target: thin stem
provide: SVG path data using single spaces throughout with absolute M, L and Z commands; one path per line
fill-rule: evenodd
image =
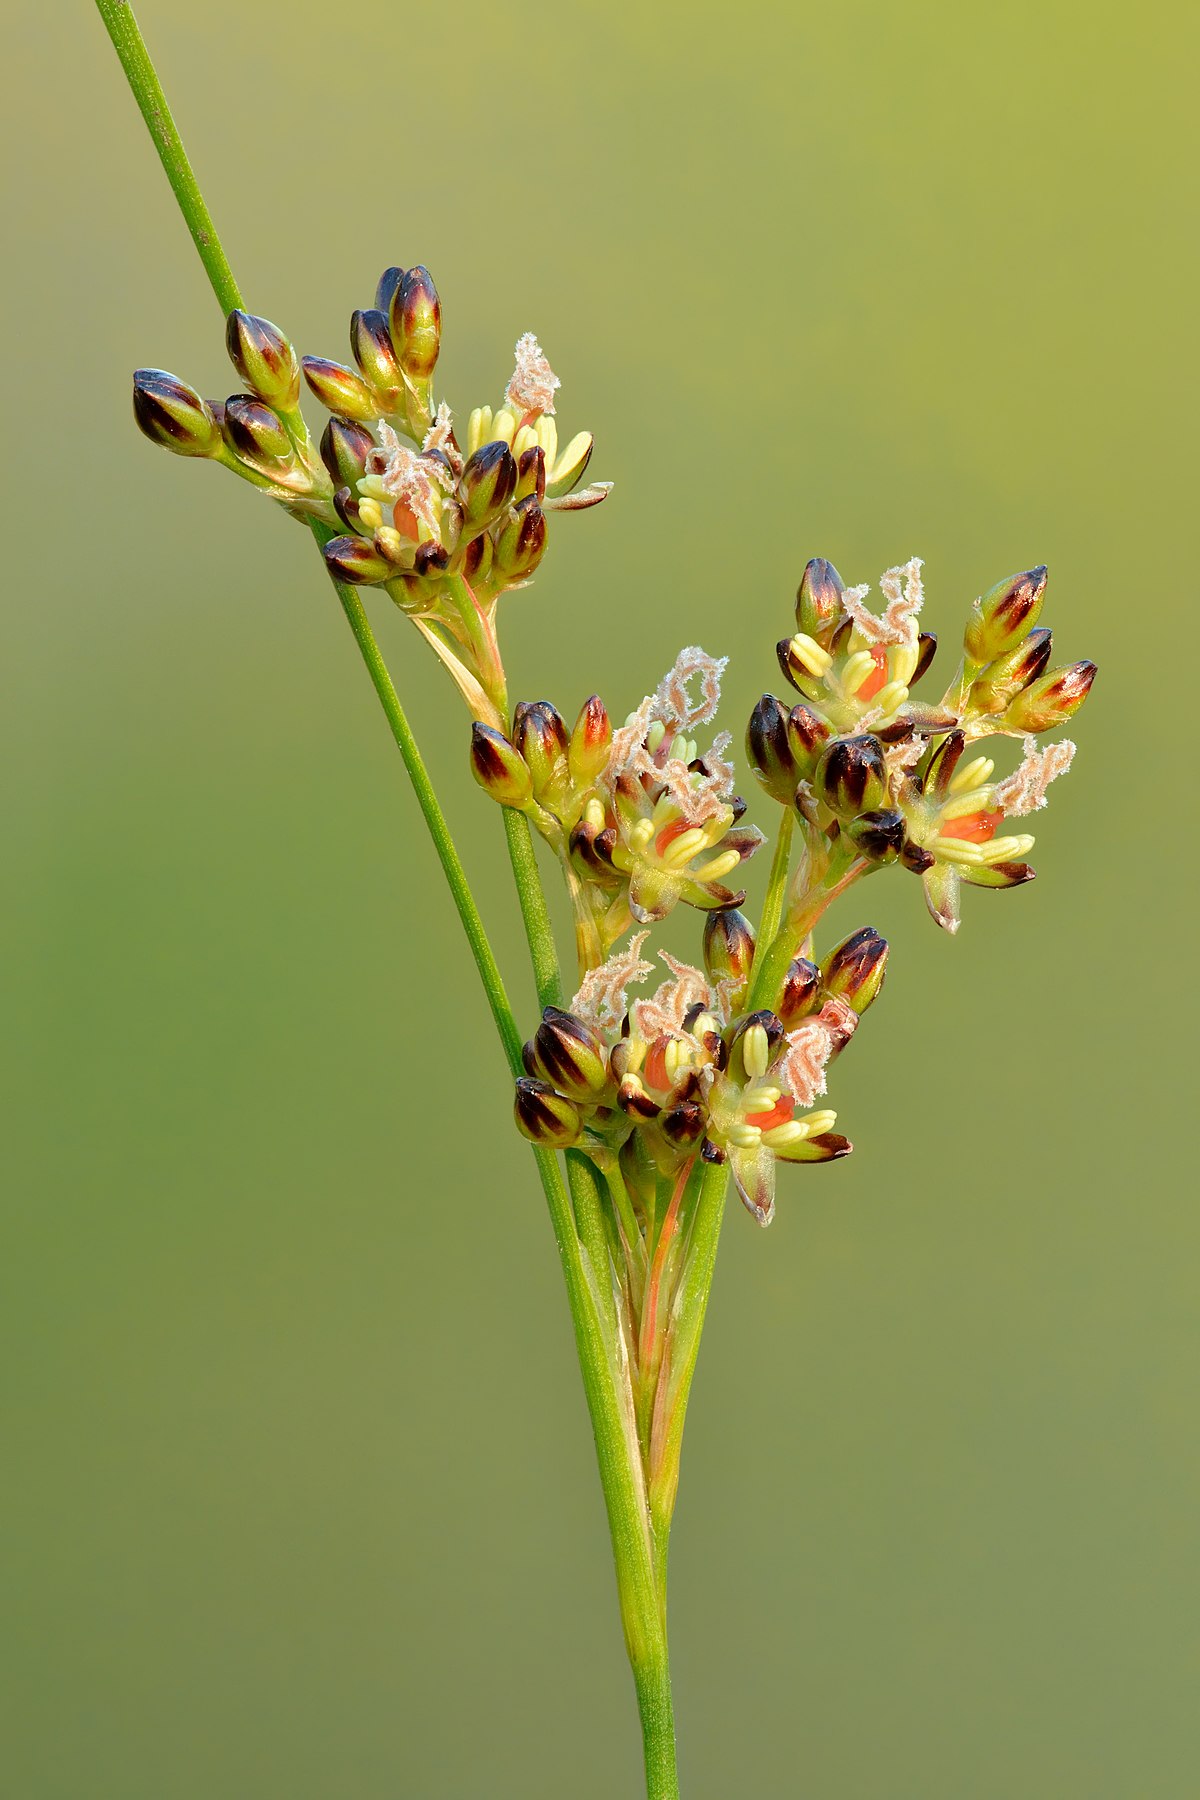
M 128 0 L 97 0 L 98 11 L 110 36 L 182 214 L 224 314 L 242 307 L 242 298 L 219 237 L 199 189 L 165 95 Z
M 783 913 L 795 820 L 795 813 L 790 805 L 783 809 L 755 946 L 754 965 L 764 958 L 778 934 Z
M 852 862 L 830 886 L 824 881 L 800 899 L 788 912 L 781 927 L 760 960 L 756 949 L 753 978 L 746 1011 L 772 1006 L 780 994 L 790 961 L 829 905 L 871 866 L 861 860 Z M 828 874 L 838 874 L 839 870 L 831 869 Z
M 559 962 L 529 824 L 524 815 L 505 806 L 503 813 L 506 838 L 534 972 L 539 1005 L 561 1007 L 563 997 Z

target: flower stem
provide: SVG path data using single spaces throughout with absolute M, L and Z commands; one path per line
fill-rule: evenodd
M 559 962 L 530 828 L 524 815 L 506 806 L 502 809 L 506 838 L 534 973 L 539 1005 L 561 1007 L 563 997 Z
M 792 806 L 783 808 L 755 947 L 754 966 L 765 958 L 779 931 L 783 913 L 795 819 Z

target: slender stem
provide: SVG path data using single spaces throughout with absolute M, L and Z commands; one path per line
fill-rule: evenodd
M 755 948 L 754 965 L 763 959 L 778 933 L 783 913 L 795 820 L 795 814 L 791 806 L 783 807 Z
M 829 905 L 871 866 L 858 859 L 848 867 L 832 868 L 827 873 L 839 877 L 831 883 L 826 879 L 789 909 L 781 927 L 760 960 L 756 949 L 753 980 L 747 1006 L 748 1011 L 770 1006 L 778 999 L 790 961 Z
M 98 10 L 115 48 L 130 87 L 144 119 L 182 215 L 224 314 L 242 306 L 241 295 L 217 232 L 201 194 L 169 106 L 128 0 L 96 0 Z
M 534 972 L 539 1005 L 561 1007 L 563 997 L 559 962 L 529 824 L 525 817 L 514 809 L 505 807 L 503 811 L 506 838 Z

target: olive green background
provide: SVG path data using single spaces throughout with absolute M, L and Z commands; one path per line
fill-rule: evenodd
M 824 553 L 855 581 L 920 552 L 947 663 L 968 601 L 1006 572 L 1045 559 L 1059 656 L 1102 663 L 1075 769 L 1038 820 L 1040 881 L 1015 895 L 971 894 L 958 940 L 937 934 L 902 872 L 845 902 L 839 929 L 873 922 L 895 941 L 887 991 L 836 1073 L 833 1099 L 858 1150 L 838 1168 L 787 1172 L 771 1232 L 730 1211 L 690 1425 L 673 1557 L 672 1636 L 687 1800 L 1187 1800 L 1199 1790 L 1200 1244 L 1192 1164 L 1194 399 L 1193 38 L 1181 6 L 1083 4 L 430 7 L 144 2 L 141 17 L 250 306 L 286 324 L 303 349 L 343 355 L 346 318 L 388 261 L 427 261 L 445 296 L 443 389 L 460 410 L 500 394 L 517 332 L 536 328 L 562 378 L 561 427 L 594 429 L 610 502 L 558 524 L 537 584 L 504 607 L 513 692 L 631 707 L 687 641 L 732 656 L 725 720 L 735 732 L 766 685 L 803 560 Z M 230 479 L 151 450 L 130 423 L 128 371 L 159 363 L 219 394 L 233 386 L 211 297 L 91 7 L 17 4 L 7 24 L 4 710 L 5 1215 L 4 1791 L 16 1800 L 611 1800 L 638 1792 L 638 1749 L 593 1459 L 552 1240 L 457 924 L 350 637 L 305 536 Z M 495 815 L 467 778 L 463 711 L 402 618 L 371 607 L 476 880 L 524 1022 L 534 1017 Z

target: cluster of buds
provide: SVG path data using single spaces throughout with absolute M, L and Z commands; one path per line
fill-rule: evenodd
M 508 705 L 494 618 L 499 595 L 530 580 L 545 552 L 549 514 L 594 506 L 609 492 L 609 484 L 579 485 L 592 453 L 592 437 L 581 431 L 559 450 L 553 399 L 560 384 L 532 333 L 518 339 L 515 368 L 499 408 L 475 408 L 460 444 L 449 407 L 434 398 L 433 379 L 441 344 L 441 304 L 427 269 L 390 267 L 380 278 L 373 307 L 353 312 L 349 334 L 355 366 L 297 354 L 283 332 L 267 320 L 237 310 L 227 318 L 227 348 L 247 391 L 216 403 L 162 370 L 140 370 L 134 375 L 134 416 L 148 438 L 178 453 L 218 461 L 320 527 L 326 563 L 337 581 L 381 587 L 416 623 L 459 687 L 474 716 L 502 728 Z M 301 377 L 331 416 L 314 446 L 299 408 Z
M 871 928 L 856 932 L 819 965 L 799 955 L 792 959 L 777 1008 L 744 1012 L 754 954 L 754 932 L 740 911 L 731 908 L 712 913 L 706 923 L 704 972 L 660 952 L 670 976 L 652 996 L 628 1001 L 627 989 L 653 972 L 640 955 L 647 933 L 636 934 L 626 949 L 587 974 L 567 1011 L 548 1008 L 524 1055 L 527 1074 L 516 1083 L 515 1118 L 524 1136 L 555 1148 L 580 1147 L 601 1166 L 618 1164 L 627 1193 L 636 1196 L 695 1159 L 728 1163 L 742 1201 L 761 1224 L 768 1224 L 774 1213 L 776 1162 L 826 1163 L 848 1154 L 852 1145 L 833 1130 L 836 1114 L 814 1104 L 826 1091 L 826 1068 L 848 1041 L 882 985 L 888 946 Z
M 994 888 L 1020 885 L 1034 874 L 1023 858 L 1034 843 L 1030 835 L 1001 832 L 1003 822 L 1041 807 L 1049 781 L 1068 767 L 1075 747 L 1067 741 L 1038 750 L 1034 738 L 1068 721 L 1087 698 L 1096 670 L 1090 661 L 1050 670 L 1051 633 L 1038 625 L 1047 574 L 1041 567 L 1009 578 L 976 602 L 964 635 L 964 657 L 950 688 L 935 705 L 912 700 L 910 690 L 932 663 L 937 641 L 916 624 L 923 600 L 919 559 L 886 572 L 880 584 L 887 605 L 879 616 L 866 608 L 867 588 L 846 588 L 832 565 L 818 558 L 808 564 L 795 602 L 798 632 L 778 645 L 779 666 L 802 700 L 789 708 L 773 695 L 764 695 L 750 716 L 746 751 L 764 790 L 782 805 L 796 807 L 815 856 L 878 866 L 896 862 L 922 876 L 930 912 L 946 930 L 958 929 L 960 882 Z M 965 744 L 991 734 L 1025 738 L 1025 759 L 1016 775 L 992 785 L 992 759 L 979 757 L 957 768 Z

